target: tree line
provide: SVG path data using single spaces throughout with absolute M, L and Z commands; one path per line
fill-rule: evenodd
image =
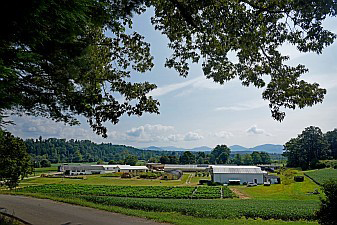
M 325 165 L 321 163 L 318 160 L 337 159 L 337 129 L 323 133 L 319 127 L 311 126 L 304 129 L 304 131 L 295 138 L 290 139 L 284 146 L 284 156 L 288 157 L 287 164 L 288 167 L 300 167 L 304 170 L 309 169 L 321 168 Z
M 153 151 L 138 149 L 130 146 L 120 145 L 114 145 L 110 143 L 105 143 L 97 144 L 88 140 L 71 140 L 53 138 L 45 139 L 39 138 L 37 139 L 29 139 L 25 140 L 28 151 L 32 158 L 32 161 L 35 167 L 40 167 L 49 166 L 48 161 L 52 163 L 68 163 L 91 162 L 108 162 L 111 164 L 128 164 L 133 165 L 137 163 L 137 160 L 143 160 L 147 162 L 159 162 L 165 164 L 233 164 L 244 165 L 263 164 L 271 162 L 270 155 L 264 152 L 255 152 L 243 155 L 237 154 L 234 156 L 226 145 L 218 145 L 210 152 L 172 151 Z
M 77 140 L 69 139 L 71 140 L 53 138 L 43 139 L 40 137 L 37 139 L 29 139 L 25 140 L 28 151 L 34 161 L 38 164 L 43 159 L 47 159 L 53 163 L 61 163 L 96 162 L 100 160 L 107 162 L 111 161 L 115 163 L 124 164 L 126 159 L 130 159 L 130 156 L 135 156 L 137 159 L 149 161 L 154 160 L 151 158 L 159 157 L 163 155 L 179 156 L 183 153 L 181 152 L 151 151 L 139 149 L 130 146 L 120 145 L 114 145 L 110 143 L 103 143 L 99 144 L 92 142 L 89 140 Z

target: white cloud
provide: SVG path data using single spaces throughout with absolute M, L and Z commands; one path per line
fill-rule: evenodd
M 189 133 L 185 134 L 184 139 L 184 141 L 194 141 L 203 139 L 204 137 L 195 132 L 187 132 Z
M 167 139 L 168 141 L 175 142 L 183 141 L 184 140 L 184 136 L 180 134 L 172 134 L 168 136 Z
M 203 136 L 196 132 L 191 132 L 193 131 L 188 132 L 185 134 L 180 134 L 175 132 L 175 128 L 172 126 L 167 126 L 159 124 L 154 125 L 146 124 L 146 125 L 135 128 L 133 128 L 125 132 L 125 140 L 132 142 L 140 142 L 144 143 L 155 142 L 172 142 L 191 141 L 200 140 L 204 138 Z
M 253 125 L 253 126 L 246 130 L 247 133 L 255 135 L 260 135 L 273 136 L 265 131 L 266 130 L 260 129 L 258 128 L 257 125 Z
M 226 138 L 226 139 L 234 136 L 231 132 L 225 131 L 219 131 L 221 132 L 217 132 L 213 135 L 219 138 Z
M 322 87 L 328 89 L 333 89 L 337 87 L 337 77 L 336 79 L 337 68 L 336 68 L 334 73 L 324 74 L 316 74 L 316 76 L 308 76 L 303 78 L 305 78 L 304 80 L 311 83 L 317 83 Z
M 146 142 L 144 143 L 151 142 L 164 141 L 168 141 L 168 137 L 170 137 L 171 133 L 175 131 L 173 126 L 167 126 L 160 124 L 150 125 L 152 124 L 146 124 L 146 125 L 133 128 L 132 128 L 124 133 L 126 134 L 124 138 L 124 139 L 128 141 L 135 142 Z
M 257 101 L 252 101 L 244 103 L 240 103 L 230 106 L 224 106 L 215 108 L 215 111 L 246 111 L 261 108 L 268 106 L 268 104 L 266 101 L 260 100 L 255 100 Z
M 135 137 L 147 136 L 149 135 L 156 134 L 159 132 L 164 132 L 173 131 L 175 127 L 171 126 L 167 126 L 159 124 L 154 125 L 146 124 L 146 125 L 131 129 L 126 132 L 127 135 Z
M 212 79 L 208 79 L 207 80 L 205 76 L 198 76 L 196 78 L 182 82 L 177 83 L 168 85 L 162 87 L 158 87 L 158 88 L 150 92 L 148 95 L 156 97 L 164 95 L 177 90 L 184 89 L 181 93 L 180 93 L 175 96 L 183 96 L 192 92 L 193 89 L 219 89 L 224 88 L 224 86 L 214 82 Z M 190 87 L 187 90 L 186 87 Z
M 168 85 L 162 87 L 158 87 L 158 88 L 152 91 L 147 95 L 151 96 L 156 97 L 164 95 L 169 93 L 186 87 L 189 86 L 194 83 L 201 79 L 202 79 L 202 77 L 198 77 L 196 78 L 182 82 L 177 83 Z
M 13 119 L 16 124 L 7 128 L 7 129 L 15 135 L 25 139 L 30 138 L 36 138 L 41 135 L 44 138 L 49 138 L 53 137 L 57 138 L 78 139 L 87 139 L 99 142 L 105 139 L 96 134 L 89 128 L 85 128 L 81 126 L 74 126 L 64 125 L 64 123 L 56 122 L 46 118 L 26 116 L 16 117 L 14 116 L 10 118 Z

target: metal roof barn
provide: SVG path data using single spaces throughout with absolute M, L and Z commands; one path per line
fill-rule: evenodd
M 267 172 L 262 171 L 260 167 L 252 166 L 225 166 L 213 165 L 209 167 L 211 172 L 212 181 L 220 183 L 227 184 L 231 183 L 232 181 L 236 181 L 236 183 L 244 184 L 245 183 L 252 182 L 258 184 L 263 184 L 264 178 L 264 174 Z
M 190 164 L 186 165 L 172 164 L 165 164 L 164 169 L 164 171 L 179 170 L 180 170 L 184 172 L 191 172 L 202 171 L 206 171 L 208 168 L 208 166 L 202 165 Z
M 218 173 L 235 174 L 257 174 L 261 173 L 261 174 L 265 173 L 260 169 L 262 168 L 255 166 L 221 166 L 213 165 L 209 167 L 212 168 L 213 172 L 214 173 Z

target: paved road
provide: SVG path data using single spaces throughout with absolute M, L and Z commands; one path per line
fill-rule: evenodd
M 72 205 L 53 201 L 45 199 L 39 199 L 21 196 L 5 195 L 0 195 L 0 211 L 10 214 L 34 225 L 107 225 L 163 225 L 163 223 L 159 223 L 137 217 L 133 217 L 85 207 Z

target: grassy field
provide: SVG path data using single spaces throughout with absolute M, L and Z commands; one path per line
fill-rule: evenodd
M 320 186 L 307 177 L 304 177 L 304 182 L 296 182 L 292 179 L 294 175 L 299 176 L 304 176 L 303 172 L 294 170 L 292 176 L 288 177 L 284 175 L 279 175 L 281 179 L 281 184 L 276 184 L 269 186 L 265 186 L 261 185 L 253 187 L 239 186 L 233 187 L 238 190 L 242 193 L 251 198 L 257 199 L 276 200 L 319 200 L 320 195 L 315 195 L 311 194 L 316 189 L 320 191 Z
M 324 169 L 309 171 L 305 172 L 305 175 L 309 177 L 316 182 L 320 184 L 322 184 L 327 181 L 331 179 L 337 179 L 337 169 L 332 169 L 328 168 L 330 169 Z
M 54 172 L 57 172 L 58 171 L 58 167 L 56 166 L 50 166 L 52 167 L 38 168 L 34 168 L 34 170 L 32 174 L 29 175 L 32 176 L 38 176 L 42 174 L 46 174 Z

